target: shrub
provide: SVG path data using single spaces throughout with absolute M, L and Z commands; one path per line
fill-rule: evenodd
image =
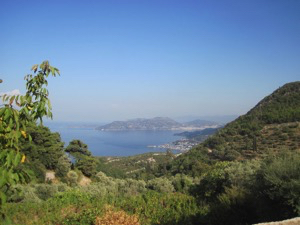
M 256 210 L 256 206 L 254 201 L 249 192 L 243 188 L 234 186 L 229 187 L 231 188 L 226 187 L 224 193 L 218 195 L 216 202 L 211 205 L 211 209 L 210 213 L 206 217 L 207 221 L 204 221 L 208 224 L 220 224 L 224 225 L 241 224 L 252 224 L 258 222 L 256 214 L 255 215 Z
M 110 185 L 111 183 L 112 181 L 113 183 L 113 178 L 109 177 L 104 173 L 103 172 L 99 172 L 95 175 L 94 179 L 97 180 L 95 181 L 101 183 L 105 185 Z
M 193 184 L 193 178 L 183 174 L 177 174 L 173 177 L 171 177 L 171 180 L 172 184 L 177 192 L 188 193 L 190 189 L 190 188 Z
M 260 194 L 261 198 L 265 198 L 269 202 L 268 207 L 270 209 L 264 208 L 260 210 L 265 211 L 263 210 L 271 212 L 271 217 L 278 219 L 284 219 L 298 215 L 300 215 L 300 154 L 296 153 L 288 152 L 283 154 L 278 157 L 272 157 L 264 161 L 264 162 L 261 168 L 258 172 L 256 179 L 256 190 L 258 190 Z
M 257 160 L 248 160 L 250 161 L 240 162 L 233 162 L 226 168 L 224 170 L 227 175 L 229 185 L 231 185 L 239 187 L 248 187 L 254 182 L 256 173 L 260 167 L 261 162 Z
M 65 225 L 88 225 L 95 224 L 96 219 L 99 214 L 101 214 L 101 210 L 100 210 L 97 208 L 85 208 L 81 210 L 81 211 L 73 213 L 69 215 L 67 215 L 66 219 L 65 217 L 62 224 Z
M 67 183 L 72 187 L 74 187 L 78 185 L 78 177 L 79 179 L 78 174 L 74 171 L 69 171 L 67 175 Z
M 8 201 L 11 202 L 30 202 L 37 203 L 41 202 L 41 200 L 36 193 L 36 189 L 35 189 L 34 185 L 17 185 L 13 187 L 9 195 Z
M 127 179 L 125 180 L 118 180 L 117 185 L 118 183 L 118 187 L 119 193 L 129 195 L 136 195 L 138 194 L 146 191 L 146 182 L 142 180 Z
M 218 195 L 224 192 L 225 187 L 228 185 L 228 175 L 225 170 L 227 168 L 230 166 L 230 162 L 218 162 L 204 175 L 200 181 L 199 185 L 196 185 L 193 189 L 193 193 L 201 199 L 211 201 L 215 200 Z
M 80 187 L 80 190 L 90 196 L 94 198 L 101 198 L 105 196 L 108 193 L 107 188 L 107 187 L 100 183 L 92 183 L 92 184 L 82 187 Z
M 154 178 L 156 179 L 149 180 L 147 184 L 147 188 L 163 193 L 173 192 L 175 191 L 174 187 L 171 182 L 171 181 L 166 178 Z
M 39 185 L 35 185 L 35 192 L 38 197 L 43 200 L 47 200 L 48 198 L 53 197 L 57 192 L 58 194 L 58 186 L 53 184 L 37 184 Z
M 71 163 L 66 155 L 63 155 L 63 156 L 59 158 L 55 169 L 55 172 L 58 177 L 65 178 L 70 170 L 71 166 Z

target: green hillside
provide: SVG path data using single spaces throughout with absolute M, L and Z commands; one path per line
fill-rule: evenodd
M 44 224 L 85 225 L 114 224 L 177 225 L 181 224 L 200 225 L 238 225 L 281 220 L 300 216 L 300 121 L 299 117 L 300 101 L 300 82 L 294 82 L 283 86 L 265 98 L 245 115 L 228 124 L 201 144 L 184 154 L 160 153 L 149 153 L 126 157 L 93 157 L 86 144 L 79 140 L 72 140 L 65 149 L 58 133 L 52 133 L 48 128 L 34 124 L 27 124 L 26 133 L 33 141 L 19 140 L 20 151 L 26 155 L 20 167 L 32 170 L 28 183 L 18 183 L 1 189 L 7 192 L 7 203 L 0 208 L 0 224 Z M 50 174 L 54 176 L 50 179 L 45 179 Z
M 203 143 L 191 150 L 187 153 L 182 155 L 172 162 L 169 168 L 172 173 L 182 172 L 196 174 L 200 173 L 210 164 L 215 160 L 227 161 L 260 158 L 270 154 L 270 152 L 275 153 L 287 149 L 297 151 L 300 149 L 300 81 L 286 84 L 272 93 L 261 101 L 245 115 L 241 116 L 221 129 L 213 136 L 209 138 Z

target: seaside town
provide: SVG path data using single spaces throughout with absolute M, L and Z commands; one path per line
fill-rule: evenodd
M 150 145 L 146 147 L 151 148 L 168 149 L 182 152 L 186 152 L 188 151 L 193 147 L 199 144 L 202 141 L 197 141 L 189 139 L 180 139 L 182 140 L 178 140 L 171 143 L 168 143 L 160 145 Z

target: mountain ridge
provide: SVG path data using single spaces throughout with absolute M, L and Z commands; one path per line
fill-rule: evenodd
M 142 118 L 132 119 L 125 121 L 115 121 L 113 122 L 96 128 L 97 130 L 106 131 L 111 131 L 134 130 L 184 130 L 203 129 L 209 127 L 215 127 L 219 126 L 219 124 L 215 122 L 209 121 L 205 121 L 201 120 L 201 122 L 197 120 L 198 121 L 192 121 L 188 123 L 180 123 L 174 120 L 167 117 L 155 117 L 150 119 Z

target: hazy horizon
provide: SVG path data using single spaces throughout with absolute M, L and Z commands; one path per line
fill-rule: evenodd
M 2 32 L 0 39 L 0 78 L 4 80 L 1 86 L 1 92 L 25 93 L 25 82 L 23 77 L 30 72 L 31 66 L 47 59 L 54 66 L 60 69 L 61 77 L 49 78 L 49 88 L 55 121 L 105 122 L 138 118 L 169 117 L 175 119 L 189 116 L 202 117 L 244 114 L 252 108 L 263 98 L 286 83 L 300 80 L 300 1 L 261 0 L 245 1 L 232 0 L 226 1 L 186 1 L 172 0 L 160 1 L 156 0 L 146 1 L 127 0 L 103 1 L 57 1 L 2 1 L 0 9 L 0 28 Z
M 196 120 L 202 120 L 206 121 L 217 122 L 223 124 L 230 122 L 239 117 L 241 115 L 223 115 L 215 116 L 217 115 L 204 116 L 200 116 L 191 115 L 187 116 L 175 117 L 176 118 L 165 116 L 166 117 L 167 117 L 181 123 L 190 122 Z M 103 125 L 116 121 L 126 121 L 136 119 L 151 119 L 157 117 L 162 117 L 160 116 L 156 116 L 152 117 L 148 117 L 130 118 L 125 118 L 121 119 L 117 118 L 110 120 L 105 121 L 85 120 L 82 121 L 78 120 L 58 120 L 44 119 L 44 122 L 46 122 L 46 124 L 53 123 L 64 123 L 68 124 L 68 123 L 72 124 L 93 125 Z

